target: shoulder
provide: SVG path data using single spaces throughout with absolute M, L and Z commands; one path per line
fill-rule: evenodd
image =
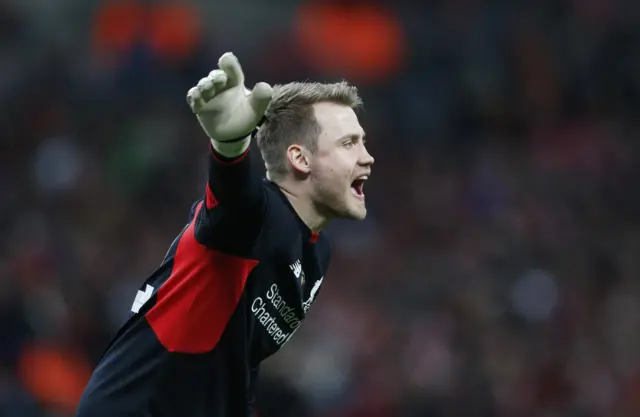
M 267 180 L 265 180 L 263 184 L 266 196 L 266 207 L 267 221 L 271 227 L 275 227 L 282 231 L 289 230 L 294 231 L 298 231 L 298 218 L 287 199 L 276 185 Z

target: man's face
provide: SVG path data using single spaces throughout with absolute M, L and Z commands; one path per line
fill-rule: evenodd
M 358 220 L 364 219 L 366 215 L 365 197 L 363 191 L 364 181 L 370 173 L 374 159 L 366 149 L 364 141 L 364 133 L 355 113 L 350 107 L 338 104 L 325 102 L 314 105 L 316 119 L 321 129 L 317 144 L 317 151 L 310 157 L 310 178 L 314 203 L 321 213 L 329 217 L 344 218 Z

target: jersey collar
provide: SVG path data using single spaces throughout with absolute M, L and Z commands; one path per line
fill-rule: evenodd
M 285 204 L 291 211 L 295 216 L 303 232 L 303 237 L 311 243 L 317 243 L 320 237 L 320 233 L 312 231 L 304 222 L 297 213 L 289 200 L 277 184 L 265 178 L 264 181 L 265 185 L 272 190 L 282 199 Z

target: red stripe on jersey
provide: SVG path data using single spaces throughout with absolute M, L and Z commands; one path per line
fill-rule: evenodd
M 235 309 L 243 292 L 247 277 L 259 261 L 240 258 L 207 248 L 196 241 L 194 232 L 195 216 L 194 221 L 188 226 L 179 241 L 176 250 L 172 272 L 167 280 L 157 291 L 156 304 L 146 313 L 146 319 L 162 345 L 171 352 L 192 353 L 204 353 L 213 349 L 221 337 L 229 320 Z M 195 211 L 196 217 L 202 206 L 200 202 Z
M 222 159 L 223 157 L 217 154 L 212 145 L 210 140 L 209 142 L 209 149 L 212 156 L 216 161 L 222 165 L 226 166 L 230 166 L 238 163 L 242 161 L 248 154 L 250 150 L 250 147 L 245 150 L 242 154 L 232 159 Z
M 311 232 L 310 240 L 309 238 L 310 243 L 317 243 L 317 242 L 319 238 L 319 233 L 313 232 Z
M 208 185 L 207 184 L 205 193 L 206 199 L 206 206 L 207 210 L 210 210 L 217 206 L 219 203 L 212 191 L 210 186 Z

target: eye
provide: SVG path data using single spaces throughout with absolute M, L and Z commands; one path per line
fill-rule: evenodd
M 364 140 L 359 136 L 354 135 L 349 138 L 350 139 L 346 141 L 342 144 L 347 148 L 352 148 L 358 145 L 359 141 Z

